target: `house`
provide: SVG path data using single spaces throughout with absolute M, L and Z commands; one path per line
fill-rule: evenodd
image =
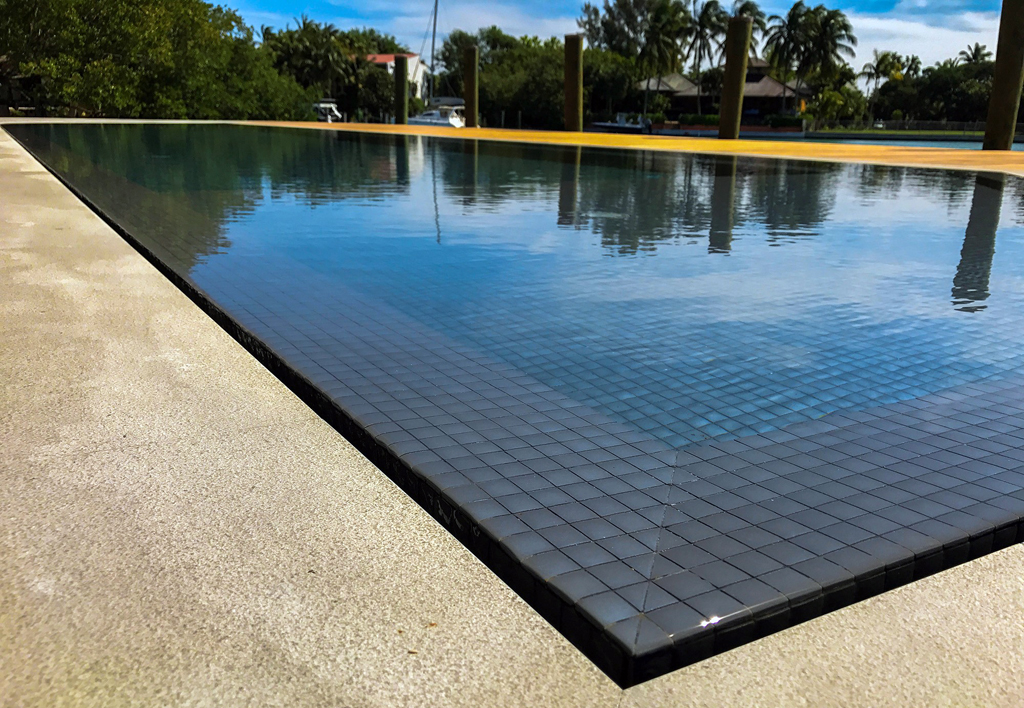
M 408 58 L 408 80 L 415 86 L 413 96 L 423 99 L 424 95 L 424 89 L 428 74 L 428 65 L 422 61 L 418 54 L 371 54 L 366 56 L 366 61 L 386 69 L 390 74 L 394 74 L 395 56 L 404 56 Z
M 762 59 L 749 59 L 745 84 L 743 111 L 744 115 L 756 120 L 764 116 L 782 113 L 784 96 L 787 111 L 794 109 L 794 96 L 799 102 L 795 107 L 800 108 L 811 95 L 810 89 L 803 85 L 797 86 L 794 82 L 783 83 L 769 75 L 770 65 Z M 648 90 L 668 96 L 671 102 L 672 112 L 691 114 L 697 113 L 698 90 L 696 84 L 687 77 L 675 73 L 638 82 L 637 87 L 640 91 Z M 702 91 L 700 97 L 702 113 L 713 113 L 719 100 L 719 95 Z
M 664 94 L 671 97 L 690 88 L 694 88 L 694 83 L 686 77 L 678 73 L 673 73 L 658 77 L 653 77 L 644 81 L 638 82 L 637 87 L 640 91 L 650 91 Z

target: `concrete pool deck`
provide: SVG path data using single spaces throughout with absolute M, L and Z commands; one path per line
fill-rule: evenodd
M 568 705 L 611 706 L 714 705 L 1017 705 L 1024 690 L 1024 548 L 1013 547 L 622 692 L 391 482 L 313 413 L 6 135 L 0 131 L 0 368 L 0 434 L 4 442 L 0 527 L 0 705 L 161 705 L 169 703 L 365 706 L 422 705 Z

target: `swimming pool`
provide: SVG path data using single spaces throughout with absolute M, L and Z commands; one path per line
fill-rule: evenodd
M 1015 540 L 1024 507 L 1024 404 L 1020 393 L 1024 315 L 1024 190 L 1019 180 L 944 171 L 233 126 L 34 125 L 7 128 L 326 417 L 330 419 L 618 682 L 630 684 Z
M 854 139 L 847 138 L 834 139 L 814 137 L 806 139 L 811 142 L 832 142 L 836 143 L 902 147 L 909 147 L 982 150 L 982 139 L 948 140 L 929 140 L 925 139 L 915 140 Z M 1011 146 L 1013 151 L 1024 151 L 1024 143 L 1016 142 Z

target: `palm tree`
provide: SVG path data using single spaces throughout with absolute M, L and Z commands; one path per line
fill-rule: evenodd
M 702 67 L 705 60 L 712 63 L 722 44 L 722 39 L 725 34 L 728 16 L 717 0 L 693 0 L 691 41 L 688 50 L 687 58 L 692 60 L 697 89 L 697 111 L 701 114 L 701 83 Z
M 840 68 L 846 64 L 846 58 L 852 58 L 856 54 L 854 48 L 857 44 L 857 39 L 853 33 L 852 24 L 842 11 L 826 9 L 823 5 L 819 5 L 809 12 L 806 19 L 805 39 L 807 43 L 802 59 L 798 67 L 798 77 L 805 77 L 814 70 L 823 77 L 834 77 Z
M 340 31 L 332 24 L 321 25 L 305 16 L 295 21 L 298 27 L 275 31 L 265 26 L 262 32 L 263 46 L 273 53 L 275 65 L 278 69 L 291 75 L 304 87 L 318 87 L 327 95 L 334 96 L 343 85 L 349 82 L 354 72 L 349 50 L 342 44 Z
M 899 74 L 901 68 L 899 56 L 895 53 L 890 51 L 879 52 L 876 48 L 873 52 L 873 61 L 864 64 L 859 76 L 864 78 L 870 83 L 875 83 L 870 100 L 870 115 L 874 116 L 873 109 L 880 83 L 884 80 L 888 80 Z
M 916 78 L 920 76 L 922 69 L 922 62 L 919 56 L 915 55 L 907 55 L 901 59 L 902 71 L 904 76 L 908 78 Z
M 751 58 L 757 58 L 757 49 L 760 37 L 767 31 L 767 18 L 764 12 L 755 0 L 734 0 L 732 17 L 749 17 L 752 21 L 752 31 L 750 49 Z
M 957 56 L 967 65 L 975 65 L 984 63 L 988 61 L 993 57 L 992 52 L 988 51 L 986 46 L 976 42 L 973 46 L 968 46 L 966 50 L 961 50 Z
M 681 45 L 688 37 L 691 27 L 691 18 L 687 9 L 680 0 L 656 0 L 649 17 L 639 58 L 642 64 L 648 69 L 647 74 L 656 73 L 658 80 L 657 86 L 660 91 L 662 75 L 680 70 Z M 646 116 L 650 83 L 650 78 L 645 83 L 644 112 Z
M 798 0 L 784 16 L 774 15 L 769 18 L 768 28 L 764 35 L 766 55 L 784 86 L 783 91 L 783 110 L 785 110 L 786 94 L 786 87 L 793 76 L 796 68 L 800 63 L 804 49 L 807 16 L 810 11 L 802 0 Z

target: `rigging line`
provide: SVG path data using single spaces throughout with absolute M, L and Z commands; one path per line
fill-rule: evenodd
M 441 233 L 439 215 L 439 211 L 437 195 L 437 176 L 436 157 L 437 151 L 436 146 L 430 144 L 431 154 L 431 168 L 433 188 L 433 197 L 435 216 L 435 223 L 437 244 L 441 245 Z
M 424 54 L 425 48 L 426 46 L 427 38 L 431 33 L 431 24 L 433 20 L 434 16 L 434 11 L 433 9 L 429 18 L 428 16 L 428 21 L 427 26 L 424 33 L 419 54 L 421 61 Z
M 436 29 L 437 31 L 437 17 L 439 5 L 439 0 L 435 0 L 432 15 L 433 24 L 431 42 L 430 67 L 431 77 L 430 75 L 429 96 L 430 101 L 432 104 L 434 97 L 435 71 Z

